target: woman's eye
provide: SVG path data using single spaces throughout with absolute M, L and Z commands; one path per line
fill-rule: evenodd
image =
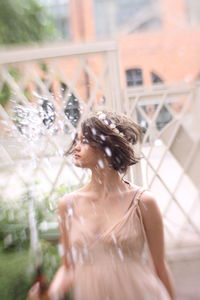
M 78 143 L 81 144 L 88 144 L 88 140 L 85 138 L 80 138 L 82 139 L 78 139 L 74 140 L 73 144 L 74 148 Z
M 84 138 L 82 141 L 83 144 L 88 144 L 88 140 Z

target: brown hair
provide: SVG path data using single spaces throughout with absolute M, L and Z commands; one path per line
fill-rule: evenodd
M 82 133 L 84 138 L 91 146 L 96 148 L 104 152 L 108 158 L 111 165 L 115 170 L 121 173 L 125 173 L 128 167 L 137 163 L 141 159 L 135 156 L 135 153 L 132 146 L 135 145 L 142 136 L 142 132 L 141 127 L 124 115 L 118 114 L 113 112 L 103 111 L 101 113 L 97 112 L 90 115 L 87 119 L 83 120 L 81 124 Z M 67 153 L 72 153 L 75 140 Z M 102 121 L 101 116 L 105 117 Z

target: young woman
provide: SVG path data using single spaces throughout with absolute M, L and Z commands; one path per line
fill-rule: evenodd
M 155 199 L 151 192 L 124 180 L 123 177 L 129 166 L 137 163 L 139 159 L 135 154 L 133 147 L 141 136 L 141 131 L 138 125 L 124 116 L 104 111 L 95 113 L 82 122 L 80 131 L 77 135 L 70 151 L 73 155 L 75 166 L 83 168 L 89 168 L 92 174 L 90 182 L 79 190 L 70 194 L 65 195 L 59 202 L 58 210 L 61 238 L 63 249 L 63 263 L 57 272 L 44 298 L 49 299 L 62 299 L 66 294 L 70 294 L 74 300 L 164 300 L 175 299 L 172 281 L 165 259 L 163 228 L 161 215 Z M 39 286 L 35 285 L 29 295 L 29 299 L 43 299 L 39 294 Z

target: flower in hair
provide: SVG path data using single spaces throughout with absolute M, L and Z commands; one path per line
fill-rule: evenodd
M 104 120 L 106 119 L 106 114 L 102 112 L 97 112 L 98 118 L 103 121 Z
M 113 123 L 110 123 L 109 127 L 112 129 L 115 129 L 116 127 L 117 126 Z
M 120 133 L 118 129 L 116 128 L 114 128 L 113 131 L 118 134 Z
M 108 121 L 106 117 L 106 114 L 100 111 L 98 112 L 97 113 L 98 119 L 102 121 L 108 126 L 109 126 L 110 129 L 117 134 L 118 134 L 122 137 L 124 137 L 124 134 L 121 132 L 116 128 L 116 124 L 111 120 Z

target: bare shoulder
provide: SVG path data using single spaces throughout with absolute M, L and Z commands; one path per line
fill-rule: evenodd
M 160 214 L 160 211 L 158 206 L 156 197 L 154 193 L 148 190 L 145 190 L 141 195 L 140 199 L 140 203 L 139 203 L 141 210 L 143 213 L 144 214 Z
M 159 239 L 163 242 L 163 220 L 161 212 L 157 203 L 157 198 L 154 193 L 145 190 L 142 194 L 139 203 L 139 205 L 143 221 L 145 230 L 148 238 L 150 242 L 155 244 L 157 239 Z
M 144 190 L 144 192 L 142 192 L 140 199 L 141 202 L 142 200 L 143 204 L 150 206 L 148 205 L 152 206 L 150 205 L 156 205 L 154 204 L 158 201 L 156 201 L 156 197 L 154 193 L 149 190 Z
M 77 206 L 79 200 L 83 198 L 85 194 L 82 188 L 80 189 L 72 192 L 64 195 L 64 196 L 59 199 L 58 206 L 58 210 L 61 210 L 72 207 Z
M 73 193 L 66 194 L 59 199 L 58 204 L 58 212 L 60 213 L 64 212 L 67 208 L 72 207 L 74 201 L 75 195 L 75 193 L 71 192 Z

